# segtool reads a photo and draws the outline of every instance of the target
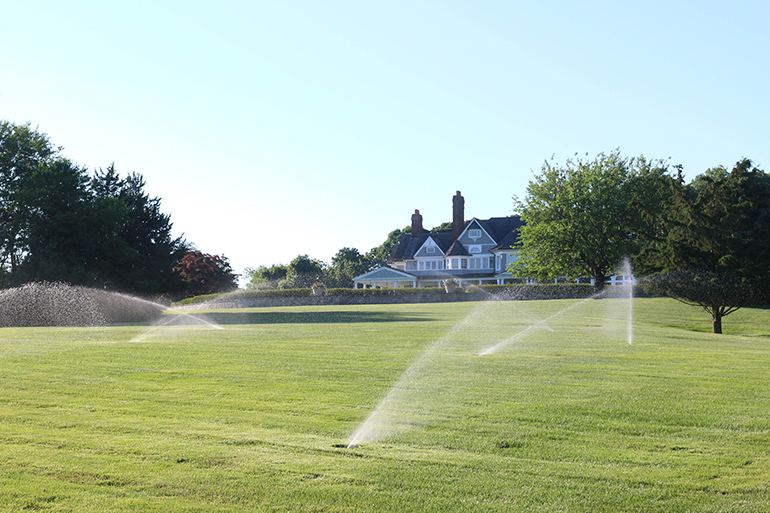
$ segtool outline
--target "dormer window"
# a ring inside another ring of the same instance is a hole
[[[479,229],[470,229],[468,233],[468,236],[473,239],[477,239],[481,237],[481,230]]]

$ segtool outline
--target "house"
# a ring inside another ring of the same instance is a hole
[[[387,266],[378,268],[353,279],[355,288],[439,287],[445,280],[454,279],[459,286],[490,284],[503,284],[512,280],[511,274],[506,271],[508,263],[515,261],[518,250],[511,248],[518,238],[518,231],[523,223],[518,216],[498,217],[482,220],[475,217],[465,222],[464,197],[458,190],[452,200],[452,231],[445,233],[432,233],[424,231],[421,213],[416,209],[411,219],[411,233],[403,235],[399,243],[393,250],[387,262]]]

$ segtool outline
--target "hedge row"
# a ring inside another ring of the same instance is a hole
[[[455,293],[460,294],[488,295],[492,299],[503,299],[507,300],[520,299],[553,299],[582,298],[591,296],[594,292],[593,286],[586,284],[511,284],[507,285],[493,285],[471,286],[466,289],[458,287]],[[250,291],[239,291],[223,294],[214,294],[198,296],[177,302],[174,306],[180,306],[207,303],[218,303],[234,301],[285,298],[300,298],[314,296],[311,288],[300,288],[298,289],[266,289]],[[370,297],[415,296],[437,294],[447,294],[443,288],[435,287],[424,287],[426,288],[370,289],[330,288],[325,290],[323,295],[327,297],[355,298]]]
[[[227,293],[202,295],[189,298],[174,303],[174,306],[180,306],[213,302],[234,301],[256,299],[283,298],[304,297],[313,295],[311,288],[299,288],[297,289],[265,289],[250,291],[238,291]]]

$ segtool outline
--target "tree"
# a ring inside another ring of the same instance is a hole
[[[520,230],[519,259],[509,267],[516,275],[543,278],[591,276],[597,288],[601,290],[607,277],[625,256],[634,257],[647,245],[655,232],[665,192],[666,167],[659,161],[648,161],[644,158],[623,158],[617,150],[609,154],[600,154],[592,161],[578,159],[568,160],[562,168],[545,161],[540,174],[528,183],[526,198],[523,203],[513,198],[525,224]]]
[[[260,266],[256,269],[250,268],[246,268],[244,273],[249,281],[247,288],[253,290],[267,288],[277,288],[281,282],[285,280],[287,276],[287,266],[283,264],[275,264],[269,267],[265,266]]]
[[[98,259],[99,246],[93,239],[92,228],[99,223],[98,214],[94,211],[88,186],[89,179],[86,170],[73,164],[65,159],[59,158],[53,164],[39,163],[36,170],[30,174],[16,190],[16,196],[25,207],[25,216],[18,218],[17,247],[18,262],[12,279],[18,283],[34,281],[58,281],[93,286],[97,280],[92,263]]]
[[[431,229],[430,232],[433,233],[443,233],[452,232],[453,227],[453,223],[450,221],[448,221],[443,223],[438,226]]]
[[[30,123],[20,125],[5,121],[0,121],[0,269],[9,274],[13,274],[23,257],[25,251],[22,239],[26,215],[26,208],[20,195],[21,191],[27,189],[26,184],[39,165],[50,163],[58,157],[61,149],[53,146],[47,135],[31,128]]]
[[[700,306],[711,315],[714,333],[722,333],[722,318],[743,306],[767,304],[770,287],[770,176],[753,166],[749,159],[743,159],[728,173],[722,168],[715,168],[695,178],[691,184],[685,186],[680,169],[678,177],[670,182],[671,194],[663,214],[665,231],[655,249],[647,254],[645,259],[648,267],[661,272],[647,280],[647,288],[654,292],[667,295],[686,303]]]
[[[287,277],[281,285],[282,288],[301,288],[310,287],[314,284],[323,282],[326,265],[322,261],[310,258],[308,255],[300,255],[291,261],[287,267]]]
[[[188,297],[193,296],[234,291],[237,287],[237,275],[233,272],[228,259],[224,256],[206,254],[199,251],[189,251],[176,265],[175,270],[184,280],[186,284],[185,291]]]
[[[408,226],[403,229],[397,229],[390,232],[384,242],[379,246],[371,249],[366,255],[369,266],[367,270],[371,270],[386,265],[388,259],[394,247],[396,247],[404,234],[411,233],[411,226]]]
[[[722,334],[722,318],[742,307],[759,305],[766,302],[766,298],[756,289],[749,286],[733,273],[723,272],[719,273],[703,269],[682,269],[667,271],[646,277],[641,282],[643,291],[648,294],[668,296],[691,306],[699,306],[712,316],[713,333]]]
[[[184,282],[174,270],[176,263],[191,249],[182,236],[175,238],[171,236],[172,224],[169,216],[160,211],[160,198],[149,196],[144,190],[145,182],[141,174],[132,173],[121,179],[112,165],[105,171],[97,170],[91,186],[100,202],[100,208],[117,222],[116,233],[104,233],[110,252],[107,260],[113,264],[104,271],[105,285],[117,289],[148,294],[158,294],[184,290]]]
[[[361,255],[357,249],[345,247],[339,250],[336,255],[332,258],[332,265],[326,271],[326,285],[333,287],[352,287],[354,277],[363,274],[369,270],[369,263],[368,259],[365,255]]]

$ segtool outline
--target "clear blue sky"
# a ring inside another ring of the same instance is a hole
[[[204,252],[227,255],[235,269],[288,262],[300,253],[328,262],[342,246],[366,251],[380,244],[392,229],[408,226],[413,209],[421,209],[427,229],[451,219],[451,196],[460,189],[466,199],[467,218],[510,215],[513,195],[525,196],[527,183],[548,158],[560,163],[577,153],[592,156],[619,148],[622,154],[682,164],[689,179],[717,164],[729,167],[745,156],[770,172],[770,9],[766,2],[660,1],[637,2],[395,1],[165,1],[5,0],[0,11],[0,119],[37,125],[69,158],[92,169],[115,163],[118,171],[143,173],[149,194],[159,197],[176,230]]]

